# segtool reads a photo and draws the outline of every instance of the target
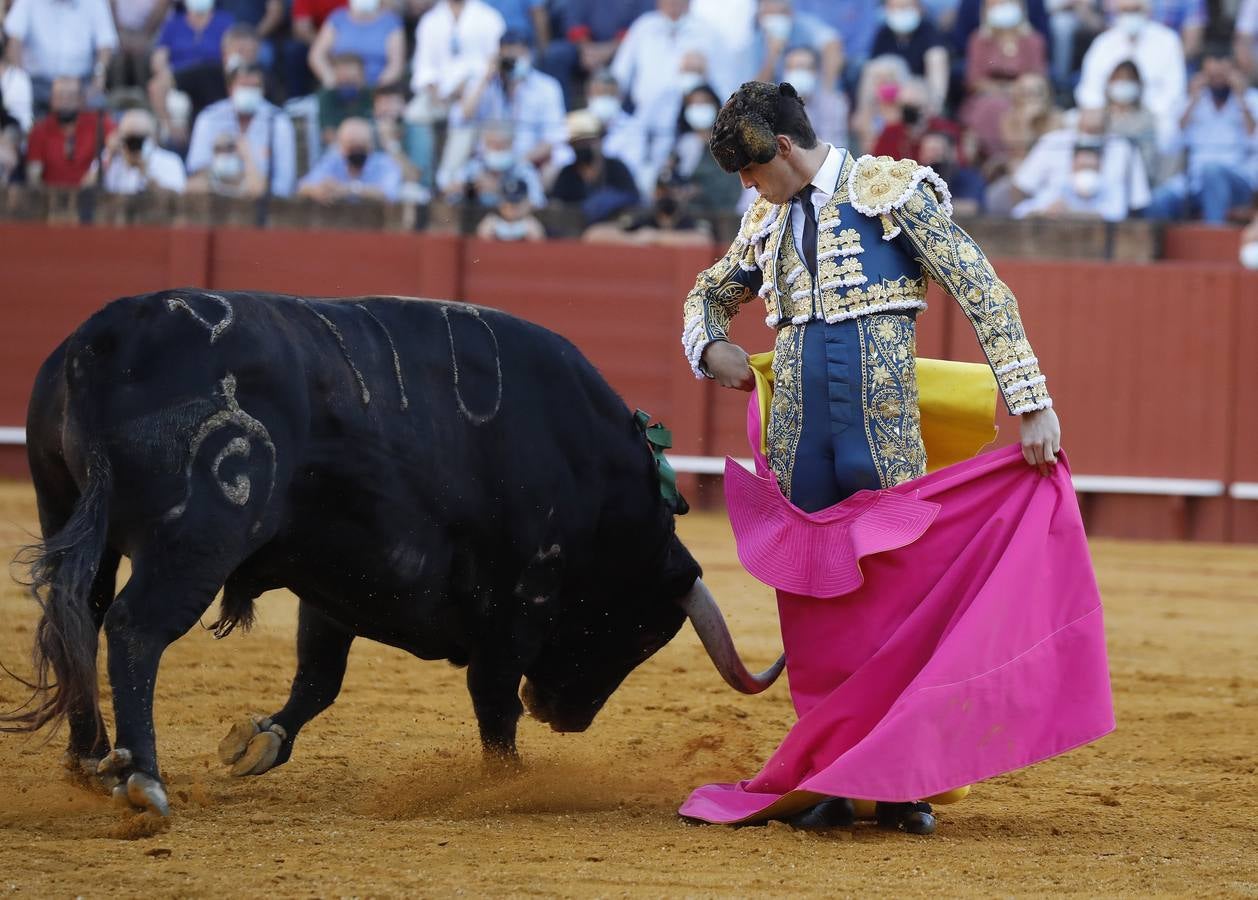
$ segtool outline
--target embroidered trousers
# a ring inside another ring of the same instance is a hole
[[[925,473],[926,459],[921,437],[915,364],[915,320],[910,314],[867,315],[831,325],[819,319],[779,330],[774,359],[774,392],[767,435],[768,461],[782,491],[793,504],[808,513],[824,509],[863,489],[875,490],[898,484]]]

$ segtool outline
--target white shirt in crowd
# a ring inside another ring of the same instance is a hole
[[[1039,139],[1013,174],[1013,184],[1021,193],[1038,202],[1048,206],[1061,193],[1072,177],[1074,152],[1081,135],[1073,127],[1049,132]],[[1117,205],[1105,207],[1101,214],[1108,220],[1117,221],[1125,218],[1130,210],[1139,210],[1148,205],[1151,199],[1150,180],[1141,155],[1130,142],[1117,138],[1109,138],[1103,142],[1100,169],[1107,201]]]
[[[637,18],[627,32],[611,63],[610,70],[638,110],[650,110],[660,96],[676,89],[675,85],[682,56],[688,51],[695,50],[705,53],[711,42],[705,23],[688,14],[675,21],[657,11],[650,11]]]
[[[1142,95],[1143,103],[1158,119],[1160,136],[1164,142],[1172,137],[1176,128],[1175,113],[1186,94],[1187,80],[1182,40],[1174,30],[1155,21],[1148,21],[1135,38],[1117,26],[1102,32],[1093,42],[1084,55],[1080,80],[1076,90],[1076,100],[1081,108],[1096,109],[1106,106],[1106,88],[1110,75],[1120,62],[1132,60],[1139,71],[1143,85]]]
[[[177,154],[163,149],[149,141],[142,150],[141,166],[133,166],[122,153],[115,154],[106,168],[103,183],[105,192],[119,194],[135,194],[152,187],[183,194],[186,184],[186,175],[182,161]]]
[[[1123,195],[1122,184],[1101,180],[1095,193],[1090,196],[1079,195],[1072,177],[1049,185],[1032,197],[1016,205],[1010,213],[1014,219],[1023,219],[1035,213],[1042,212],[1060,202],[1067,214],[1092,214],[1110,222],[1122,221],[1127,218],[1128,208]]]
[[[456,20],[447,0],[442,0],[421,17],[416,27],[416,45],[412,62],[412,90],[419,92],[435,85],[442,100],[457,96],[469,80],[481,77],[496,54],[506,26],[501,14],[482,0],[466,0],[461,13]]]
[[[23,43],[23,66],[33,76],[49,79],[61,76],[87,77],[92,74],[96,52],[101,49],[115,49],[118,45],[118,38],[108,0],[15,0],[4,21],[4,28],[9,36]]]
[[[33,106],[32,85],[28,74],[21,68],[14,66],[4,66],[0,72],[0,94],[5,108],[12,117],[18,121],[23,133],[29,132],[33,123]]]

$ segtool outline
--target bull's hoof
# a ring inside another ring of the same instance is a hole
[[[879,802],[876,807],[875,816],[878,825],[885,828],[901,830],[907,833],[919,835],[931,835],[936,829],[937,823],[930,804],[924,802],[910,803],[887,803]]]
[[[840,827],[849,827],[855,824],[855,807],[850,799],[837,797],[829,799],[792,816],[788,817],[785,821],[794,828],[806,830],[815,830]]]
[[[114,803],[121,808],[142,812],[147,812],[163,817],[168,817],[170,813],[169,802],[163,786],[159,780],[140,772],[133,772],[124,783],[117,784],[112,791]]]
[[[218,750],[221,763],[230,766],[230,774],[237,777],[263,774],[275,765],[287,735],[282,726],[272,723],[269,718],[255,716],[236,723],[219,745]]]
[[[113,774],[99,774],[101,758],[89,756],[81,756],[71,751],[67,751],[64,755],[62,761],[71,782],[77,785],[93,790],[102,790],[108,794],[118,782],[118,777]]]

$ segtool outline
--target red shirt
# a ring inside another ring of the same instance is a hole
[[[897,159],[916,159],[920,153],[920,138],[914,136],[903,123],[893,123],[886,126],[875,142],[872,152],[875,156],[890,156]],[[957,150],[957,160],[959,165],[965,165],[964,152],[961,147],[961,128],[948,119],[931,116],[927,123],[927,127],[921,132],[934,131],[947,133],[952,136]]]
[[[321,27],[325,19],[334,11],[348,5],[348,0],[293,0],[290,17],[294,20],[304,18],[313,20],[314,25],[317,29]]]
[[[38,121],[31,129],[28,139],[27,163],[38,162],[43,164],[42,181],[46,185],[78,187],[98,155],[98,139],[102,150],[106,138],[114,130],[114,123],[106,116],[103,129],[98,137],[97,130],[99,113],[94,111],[82,111],[75,122],[66,128],[51,114]]]

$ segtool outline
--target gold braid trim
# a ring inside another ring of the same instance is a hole
[[[929,276],[955,298],[974,327],[979,342],[995,374],[1009,411],[1015,415],[1051,406],[1052,402],[1034,354],[1026,337],[1014,294],[998,277],[982,251],[968,234],[952,221],[947,211],[929,187],[919,184],[907,202],[892,211],[890,215]]]

